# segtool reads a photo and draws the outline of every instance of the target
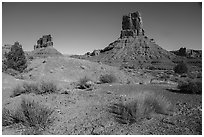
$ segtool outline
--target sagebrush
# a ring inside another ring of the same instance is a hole
[[[156,95],[152,93],[148,92],[143,92],[145,93],[139,93],[134,96],[135,97],[127,98],[125,102],[123,101],[113,104],[109,106],[109,111],[115,118],[117,122],[124,124],[132,124],[141,120],[145,118],[151,118],[152,114],[159,114],[170,115],[173,110],[173,106],[170,101],[168,101],[165,97],[160,95]]]
[[[187,64],[186,64],[183,62],[182,62],[178,64],[174,67],[174,72],[180,74],[187,73],[188,71],[188,69]]]
[[[85,78],[81,78],[78,83],[77,86],[79,89],[87,89],[91,87],[92,85],[88,82],[92,81],[87,77],[83,77]]]
[[[101,75],[100,78],[100,82],[103,83],[113,83],[117,81],[116,77],[112,74],[104,74],[106,75]]]
[[[32,93],[37,94],[46,94],[55,93],[57,90],[57,86],[52,82],[47,82],[43,81],[39,83],[31,82],[33,83],[24,83],[21,85],[16,86],[13,90],[13,94],[10,96],[13,97],[18,96],[22,94],[28,94]]]
[[[2,126],[9,126],[15,124],[20,123],[21,120],[19,118],[18,119],[16,115],[12,113],[9,109],[5,108],[3,108],[2,113]]]
[[[25,131],[30,134],[41,134],[41,133],[52,125],[54,121],[54,119],[52,116],[52,115],[54,111],[33,101],[31,101],[23,99],[21,105],[15,112],[11,112],[7,109],[3,109],[2,116],[3,122],[2,120],[2,125],[5,126],[9,126],[14,124],[18,124],[20,123],[25,126],[26,130]],[[31,131],[33,132],[30,132]]]
[[[51,93],[55,93],[57,90],[57,86],[52,82],[48,82],[42,81],[40,84],[40,93],[39,94]]]

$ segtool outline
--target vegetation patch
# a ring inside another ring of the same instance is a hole
[[[113,83],[117,81],[116,77],[114,75],[110,74],[106,74],[101,76],[100,77],[100,82],[103,83]]]
[[[25,71],[24,70],[27,66],[27,62],[26,57],[21,45],[18,44],[20,43],[16,42],[14,43],[16,44],[12,45],[11,50],[10,52],[4,54],[5,58],[4,62],[3,60],[4,68],[3,66],[4,70],[3,68],[4,71],[10,68],[11,69],[21,72]]]
[[[52,82],[48,82],[42,81],[40,84],[40,93],[38,94],[46,94],[55,93],[57,90],[57,86]]]
[[[22,94],[28,94],[32,93],[37,94],[47,94],[56,93],[57,89],[57,86],[52,82],[47,82],[43,81],[40,83],[23,83],[23,85],[19,86],[21,85],[19,85],[13,89],[13,94],[10,96],[13,97],[18,96]]]
[[[187,73],[188,72],[188,68],[186,64],[182,62],[180,63],[174,67],[174,72],[180,74]]]
[[[91,87],[93,84],[91,80],[89,78],[85,77],[83,78],[81,78],[78,83],[77,86],[77,88],[82,89],[86,89],[91,88]]]
[[[18,86],[14,87],[12,93],[13,91],[12,95],[9,96],[12,97],[18,96],[22,94],[25,94],[25,90],[21,87],[23,86],[17,85]]]
[[[177,88],[181,91],[180,92],[184,93],[197,94],[202,94],[202,82],[201,81],[197,81],[193,80],[195,81],[180,81]]]
[[[23,83],[22,88],[23,86],[23,92],[29,94],[27,93],[32,93],[39,94],[40,90],[38,86],[38,83]]]
[[[2,114],[2,120],[3,118],[2,125],[5,126],[10,126],[14,124],[22,124],[27,129],[24,134],[42,134],[42,130],[43,131],[47,129],[53,124],[54,120],[52,116],[52,115],[54,111],[33,101],[31,101],[23,99],[20,107],[14,112],[13,113],[7,109],[4,108]]]
[[[2,126],[9,126],[15,124],[17,124],[21,122],[21,120],[18,116],[18,115],[15,114],[17,113],[12,113],[9,109],[3,108],[2,113]]]
[[[165,97],[160,95],[156,95],[152,93],[148,92],[143,92],[145,93],[138,93],[135,97],[127,99],[125,100],[127,101],[121,101],[112,105],[109,106],[109,112],[113,115],[117,122],[121,123],[122,124],[132,124],[136,122],[140,121],[145,118],[151,118],[152,114],[159,114],[170,115],[173,110],[173,106]]]

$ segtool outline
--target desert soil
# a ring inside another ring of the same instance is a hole
[[[167,90],[170,89],[176,89],[176,85],[160,84],[136,84],[138,79],[133,80],[118,70],[114,68],[105,65],[97,65],[92,67],[90,66],[96,65],[86,61],[81,61],[74,59],[65,60],[61,59],[53,61],[48,59],[47,60],[41,59],[43,60],[33,61],[30,66],[31,69],[26,76],[32,75],[33,79],[20,80],[3,73],[2,78],[2,106],[11,110],[17,109],[23,98],[33,100],[54,110],[53,118],[55,118],[54,124],[50,128],[45,130],[42,134],[65,135],[138,135],[145,134],[143,135],[157,134],[155,135],[164,134],[201,134],[202,130],[202,95],[183,94],[175,92],[177,90]],[[108,111],[108,107],[109,105],[118,101],[124,96],[134,96],[136,93],[145,91],[163,95],[173,103],[175,110],[172,116],[160,115],[156,115],[149,119],[145,119],[141,122],[130,125],[118,123]],[[40,79],[43,73],[46,77],[50,72],[49,79],[54,77],[58,80],[56,83],[59,87],[58,93],[44,95],[24,94],[11,98],[13,88],[18,85],[26,81],[35,81]],[[94,75],[95,72],[105,73],[110,72],[118,73],[120,77],[124,78],[126,80],[121,80],[117,83],[113,84],[95,84],[93,89],[83,90],[74,88],[69,84],[72,82],[76,82],[81,76],[74,77],[73,73],[76,73],[77,70],[80,74],[93,76],[93,80],[97,81],[97,79],[100,75]],[[2,134],[16,135],[23,134],[25,127],[18,128],[10,127],[2,127]],[[127,84],[127,80],[132,80],[131,83]],[[71,72],[67,71],[71,68],[72,66]],[[71,61],[73,64],[69,65]],[[100,68],[96,67],[100,66]]]

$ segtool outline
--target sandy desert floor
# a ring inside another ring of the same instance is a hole
[[[93,90],[85,90],[65,88],[61,88],[57,93],[45,95],[41,95],[29,94],[17,96],[13,98],[9,97],[12,93],[12,86],[19,83],[23,82],[5,74],[3,77],[3,106],[10,109],[15,110],[20,103],[23,98],[31,100],[35,100],[37,102],[55,110],[54,115],[55,120],[53,125],[48,129],[43,132],[43,134],[58,134],[63,135],[67,134],[94,135],[121,135],[146,134],[144,135],[153,134],[201,134],[201,126],[202,128],[201,120],[201,116],[202,110],[201,106],[202,102],[202,98],[201,95],[195,95],[183,94],[172,92],[166,89],[176,88],[169,85],[146,85],[132,84],[128,85],[122,84],[101,84],[95,85]],[[145,119],[139,123],[135,123],[131,125],[121,124],[117,123],[112,115],[108,111],[107,109],[110,104],[116,102],[121,99],[122,96],[134,96],[136,93],[144,91],[153,92],[157,94],[161,94],[168,98],[175,106],[175,111],[173,116],[160,115],[156,115],[150,119]],[[3,127],[3,134],[22,134],[26,127],[21,126],[20,128],[14,127]]]

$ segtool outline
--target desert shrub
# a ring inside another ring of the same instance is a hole
[[[13,118],[12,120],[11,114],[9,110],[5,108],[3,108],[2,113],[2,126],[9,126],[9,125],[13,124]]]
[[[13,97],[18,96],[22,94],[28,94],[32,93],[37,94],[46,94],[55,93],[57,91],[57,87],[54,83],[50,82],[41,81],[43,82],[39,83],[23,83],[23,85],[19,86],[21,85],[19,85],[13,89],[13,94],[10,96]]]
[[[113,83],[117,81],[115,80],[117,80],[115,76],[111,74],[107,74],[100,76],[100,82],[103,83]]]
[[[23,87],[19,85],[17,85],[17,86],[13,88],[13,94],[10,96],[13,97],[18,96],[22,94],[25,94],[26,93]]]
[[[49,93],[47,94],[54,93],[57,91],[57,86],[52,82],[48,82],[42,81],[40,84],[40,92],[37,94],[42,94]]]
[[[180,81],[178,85],[178,90],[179,88],[181,92],[185,93],[198,94],[202,94],[202,82],[200,81],[183,81],[185,82],[181,81]]]
[[[116,121],[122,124],[131,124],[136,122],[137,120],[134,112],[136,111],[136,106],[134,107],[128,106],[120,102],[121,103],[116,103],[111,105],[109,108],[109,113],[110,111],[111,115],[112,113]]]
[[[109,112],[115,117],[116,121],[122,124],[132,124],[141,120],[145,118],[149,118],[153,115],[151,114],[166,114],[164,115],[170,114],[171,111],[173,111],[173,106],[165,97],[160,95],[156,95],[152,93],[148,92],[143,92],[145,93],[139,93],[134,97],[129,99],[128,98],[126,102],[120,102],[109,106]]]
[[[52,115],[54,111],[33,101],[31,101],[23,99],[21,105],[15,112],[11,113],[9,110],[5,109],[4,108],[2,118],[3,120],[2,125],[5,126],[7,126],[20,123],[25,126],[25,127],[31,131],[32,128],[32,134],[39,134],[43,131],[51,126],[54,121]],[[28,131],[27,129],[26,131]]]
[[[40,90],[39,91],[38,83],[23,83],[24,94],[25,93],[32,93],[39,94]]]
[[[24,123],[25,117],[23,116],[23,112],[18,110],[16,111],[10,111],[9,109],[5,108],[3,108],[2,113],[2,126],[11,126],[15,124]]]
[[[30,127],[34,127],[38,129],[45,129],[53,122],[53,118],[52,120],[51,116],[53,112],[54,111],[50,109],[37,103],[36,104],[33,100],[32,102],[24,99],[25,100],[22,100],[21,106],[21,110],[19,111],[22,111],[25,117],[25,119],[24,124],[30,126]]]
[[[5,53],[5,58],[6,58],[4,62],[4,64],[8,67],[6,68],[10,68],[20,72],[24,72],[23,71],[27,66],[27,62],[24,51],[23,50],[21,46],[17,41],[13,46],[12,44],[11,51],[7,53]]]
[[[27,94],[32,93],[39,94],[40,92],[39,87],[38,89],[38,84],[36,83],[23,83],[23,85],[19,85],[14,88],[13,90],[13,94],[10,96],[13,97],[18,96],[22,94]]]
[[[180,74],[187,73],[188,72],[188,68],[186,64],[182,62],[180,63],[174,67],[174,72]]]
[[[92,85],[88,82],[91,81],[89,78],[85,77],[83,78],[81,78],[78,83],[77,86],[79,89],[86,89],[91,87]]]
[[[2,126],[9,126],[20,122],[20,119],[16,118],[15,114],[12,114],[10,110],[6,108],[3,108],[2,113]]]

